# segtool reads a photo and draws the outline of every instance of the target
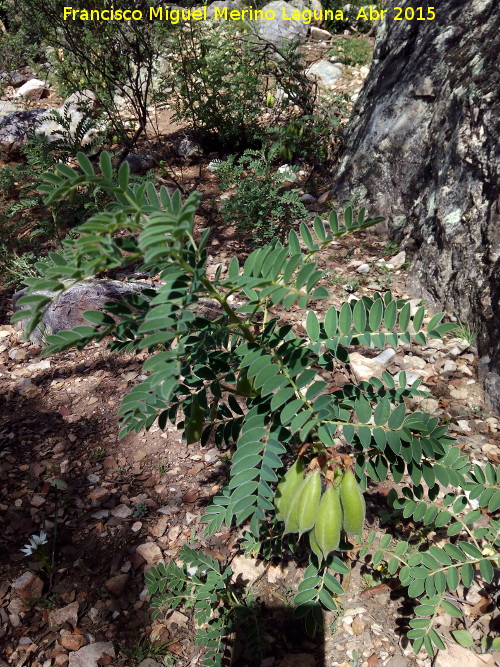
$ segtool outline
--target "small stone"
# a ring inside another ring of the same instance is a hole
[[[359,381],[368,380],[372,377],[379,377],[384,369],[395,355],[395,351],[389,348],[376,357],[372,358],[365,357],[357,352],[350,353],[350,366]]]
[[[494,667],[495,660],[492,654],[477,654],[472,651],[457,644],[449,643],[445,651],[440,650],[433,663],[433,667],[456,667],[460,666],[475,667]]]
[[[113,644],[110,642],[99,642],[81,647],[78,651],[70,653],[69,658],[69,667],[98,667],[101,665],[106,664],[104,661],[106,657],[116,658],[115,651]]]
[[[14,97],[28,97],[34,100],[38,100],[44,96],[45,96],[48,90],[44,81],[37,79],[31,79],[21,86],[15,93]]]
[[[167,516],[163,515],[151,528],[151,534],[156,537],[160,537],[164,535],[169,525],[169,520]]]
[[[90,620],[93,624],[97,623],[100,618],[100,612],[97,608],[93,607],[91,607],[87,615]]]
[[[147,453],[143,450],[139,450],[135,452],[133,456],[133,459],[135,463],[139,462],[143,460],[147,457]]]
[[[16,348],[9,350],[8,354],[9,358],[16,361],[20,361],[24,360],[27,354],[27,350],[20,348]]]
[[[445,364],[443,366],[442,371],[443,373],[454,372],[457,370],[457,364],[454,362],[450,360],[446,360]]]
[[[401,268],[406,261],[406,254],[404,250],[403,250],[388,260],[393,266],[396,270],[397,269]]]
[[[420,357],[416,356],[405,356],[403,362],[403,368],[410,370],[418,370],[425,369],[427,365],[426,361]]]
[[[133,510],[129,507],[124,504],[120,504],[113,509],[111,510],[111,514],[115,517],[122,519],[128,518],[129,517],[133,514]]]
[[[319,204],[323,204],[329,201],[332,197],[332,190],[329,190],[324,193],[318,198],[318,202]]]
[[[360,273],[361,274],[365,274],[369,272],[370,268],[369,264],[364,263],[357,267],[356,272]]]
[[[424,398],[419,404],[419,405],[423,411],[432,414],[436,413],[439,407],[439,403],[436,399],[428,398]]]
[[[54,628],[60,627],[67,623],[71,624],[72,626],[76,626],[78,621],[79,602],[74,602],[62,608],[50,611],[48,615],[49,627]]]
[[[354,617],[351,627],[354,634],[355,635],[359,635],[363,633],[365,629],[365,624],[361,615],[358,615]]]
[[[136,533],[140,531],[142,527],[142,523],[143,522],[137,521],[132,524],[131,529],[134,533]]]
[[[307,204],[311,204],[316,202],[318,200],[314,196],[308,193],[303,193],[299,198],[302,203]]]
[[[318,78],[318,86],[328,89],[333,88],[342,75],[342,65],[338,63],[334,64],[326,60],[319,60],[311,65],[306,71],[306,75],[311,78]]]
[[[105,503],[111,498],[111,494],[110,490],[103,487],[98,487],[89,492],[88,498],[91,502],[93,507],[97,507]]]
[[[166,621],[167,628],[174,624],[175,624],[179,627],[187,627],[189,620],[187,616],[176,610],[174,610],[168,617]]]
[[[458,420],[457,423],[458,427],[464,432],[471,432],[472,429],[470,428],[469,423],[467,420]]]
[[[457,399],[462,400],[464,400],[468,398],[469,394],[469,392],[466,387],[461,387],[459,388],[455,388],[450,390],[450,396]]]
[[[310,30],[310,36],[311,40],[318,41],[329,41],[333,38],[331,34],[326,30],[319,28],[313,25]]]
[[[408,662],[407,658],[400,654],[396,654],[389,659],[386,664],[385,667],[408,667],[409,662]]]
[[[63,647],[69,651],[77,651],[81,648],[87,644],[86,640],[84,635],[80,634],[69,634],[60,636],[60,643]]]
[[[120,574],[112,577],[106,581],[105,586],[108,591],[117,597],[121,595],[124,591],[129,581],[129,575],[125,573],[126,574]]]
[[[151,542],[147,542],[138,546],[135,553],[139,555],[149,564],[153,564],[157,562],[162,559],[162,553],[159,547],[155,543]]]
[[[41,597],[44,585],[42,579],[32,572],[26,572],[12,582],[12,587],[20,598],[24,600],[37,600]]]
[[[160,663],[156,661],[151,658],[147,658],[139,663],[138,667],[162,667],[162,663]]]
[[[39,495],[35,495],[30,498],[30,505],[37,508],[41,507],[45,502],[45,498]]]

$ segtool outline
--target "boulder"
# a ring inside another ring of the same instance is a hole
[[[78,282],[57,297],[47,308],[39,325],[30,336],[30,340],[41,342],[46,335],[57,333],[58,331],[71,329],[77,326],[90,324],[83,317],[82,313],[87,310],[100,310],[105,303],[110,301],[123,302],[123,295],[138,293],[145,289],[150,288],[149,284],[141,282],[122,282],[115,280],[91,278]],[[13,297],[13,307],[14,313],[23,308],[16,303],[26,292],[26,288],[15,293]],[[52,297],[53,293],[45,291],[34,292],[34,293]]]
[[[291,42],[298,41],[302,42],[307,38],[308,32],[308,26],[300,21],[296,20],[283,20],[282,15],[283,9],[287,16],[291,16],[293,10],[297,11],[295,7],[289,3],[283,0],[274,0],[262,7],[263,12],[274,12],[275,17],[271,20],[256,20],[252,22],[252,28],[260,38],[275,45],[276,47],[285,46]]]
[[[48,88],[45,82],[41,80],[37,79],[31,79],[19,87],[14,96],[15,98],[22,97],[29,98],[33,100],[38,100],[48,95]]]
[[[500,46],[498,0],[442,0],[434,20],[427,20],[423,30],[413,21],[381,20],[371,68],[345,133],[346,141],[333,188],[336,202],[355,199],[373,215],[384,215],[387,220],[384,231],[398,242],[412,263],[409,284],[411,294],[427,300],[433,310],[445,310],[478,330],[478,349],[485,362],[482,368],[484,383],[493,407],[500,408],[500,243],[497,172],[500,159],[500,70],[497,65]]]
[[[215,8],[222,9],[227,7],[229,13],[232,10],[241,10],[243,7],[241,3],[237,0],[216,0],[207,7],[207,16],[209,19],[213,19],[215,11]]]
[[[0,120],[0,148],[5,150],[8,154],[13,155],[17,154],[22,146],[26,145],[30,131],[33,130],[38,134],[38,129],[42,123],[45,110],[39,109],[34,110],[19,110],[11,111]]]
[[[311,65],[306,72],[310,78],[317,78],[319,84],[322,88],[329,89],[334,87],[342,75],[342,66],[339,64],[334,64],[326,60],[319,60]]]

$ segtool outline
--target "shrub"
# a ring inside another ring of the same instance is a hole
[[[17,4],[13,15],[12,40],[18,29],[22,30],[25,44],[37,45],[40,53],[45,50],[49,57],[51,73],[63,95],[89,89],[95,98],[96,106],[105,113],[114,130],[129,148],[134,144],[146,127],[155,69],[158,63],[157,58],[167,24],[160,21],[95,21],[65,20],[63,10],[66,4],[63,0],[23,0]],[[132,108],[135,123],[129,128],[128,120],[124,117],[120,98]],[[134,8],[142,10],[145,16],[149,16],[149,3],[145,0],[134,3]],[[93,3],[92,9],[109,9],[106,0],[99,0]]]
[[[222,215],[227,224],[235,223],[238,230],[253,237],[256,243],[276,237],[283,239],[294,224],[306,220],[309,216],[296,191],[284,189],[288,177],[293,174],[293,170],[281,171],[272,163],[278,148],[268,151],[246,150],[241,157],[229,156],[228,160],[218,165],[217,172],[221,177],[220,187],[223,191],[234,187],[236,190],[229,200],[223,204]]]
[[[208,535],[234,524],[246,527],[242,545],[246,552],[268,558],[288,550],[306,554],[309,562],[295,598],[296,614],[303,618],[311,635],[322,625],[322,608],[337,610],[344,591],[339,579],[349,573],[348,558],[371,554],[374,568],[385,561],[388,574],[398,577],[410,597],[418,601],[408,634],[416,653],[423,647],[431,656],[445,644],[433,626],[439,608],[457,619],[462,617],[461,597],[448,595],[461,585],[468,589],[475,577],[491,584],[500,546],[500,519],[490,516],[500,508],[500,468],[471,464],[435,416],[419,411],[407,413],[406,399],[429,395],[420,388],[420,379],[410,384],[404,371],[396,379],[387,372],[376,378],[334,389],[328,383],[332,373],[349,363],[349,347],[359,345],[377,348],[441,338],[455,327],[439,314],[431,318],[423,330],[424,307],[412,314],[409,303],[387,292],[333,306],[319,319],[313,303],[329,294],[320,283],[325,273],[317,268],[314,255],[337,239],[380,221],[366,217],[363,209],[355,219],[351,208],[345,209],[342,223],[333,211],[326,222],[316,216],[311,229],[302,222],[298,234],[292,229],[285,244],[275,240],[253,251],[241,266],[236,256],[210,280],[206,274],[208,229],[197,235],[192,224],[200,195],[192,193],[183,205],[178,191],[171,198],[164,187],[158,193],[152,184],[130,186],[127,163],[123,163],[115,180],[108,153],[101,154],[101,177],[83,154],[78,155],[79,171],[59,164],[44,188],[48,204],[69,196],[81,186],[99,187],[115,195],[115,203],[80,226],[78,238],[52,257],[52,265],[38,265],[43,278],[26,280],[30,293],[17,302],[28,309],[14,315],[14,321],[27,317],[26,334],[32,332],[51,298],[36,293],[42,289],[60,293],[68,283],[142,259],[151,275],[160,274],[161,286],[126,298],[127,304],[106,304],[102,311],[85,312],[89,325],[48,336],[45,355],[112,336],[110,350],[147,350],[151,353],[142,367],[148,378],[132,389],[121,404],[122,436],[158,424],[162,429],[171,421],[187,434],[233,448],[228,481],[204,512]],[[224,604],[227,573],[215,572],[206,556],[183,551],[183,564],[196,566],[196,578],[186,583],[184,566],[159,567],[147,578],[156,611],[165,604],[192,606],[209,624],[211,647],[205,665],[221,665],[220,639],[226,632]],[[360,490],[389,477],[405,484],[401,496],[393,489],[387,498],[399,520],[409,519],[426,530],[410,532],[409,539],[393,539],[389,532],[378,540],[374,530],[365,536],[346,534],[361,529],[364,510]],[[339,490],[344,534],[338,541],[319,531],[322,486]],[[307,309],[303,335],[284,322],[271,309]],[[283,481],[295,465],[296,476],[307,475],[300,493],[295,486],[289,502],[297,502],[296,515],[283,499],[290,491]],[[209,321],[195,306],[202,296],[217,300],[221,313]],[[440,547],[422,533],[439,530]],[[489,519],[479,523],[483,510]]]
[[[313,114],[316,97],[315,87],[307,78],[295,46],[279,51],[271,44],[261,41],[253,35],[239,32],[231,23],[220,22],[209,27],[199,24],[192,24],[175,31],[175,41],[172,47],[179,59],[172,62],[177,118],[190,121],[200,140],[215,143],[222,148],[232,151],[249,147],[259,147],[263,142],[264,126],[264,112],[267,106],[265,125],[279,125],[296,117]]]

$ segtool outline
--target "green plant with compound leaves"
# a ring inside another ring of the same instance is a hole
[[[229,566],[222,570],[218,561],[198,550],[185,546],[179,552],[180,565],[171,560],[166,567],[163,563],[149,569],[145,576],[148,592],[152,599],[153,618],[159,616],[167,609],[193,609],[196,626],[195,643],[207,649],[202,664],[208,667],[221,667],[224,653],[224,639],[235,629],[244,629],[247,650],[256,657],[261,656],[264,644],[264,632],[262,619],[259,615],[259,606],[253,598],[250,591],[243,593],[231,583],[232,570]]]
[[[286,171],[280,171],[274,162],[278,148],[268,150],[246,150],[241,157],[230,156],[227,161],[218,163],[217,172],[221,179],[220,190],[235,188],[235,193],[223,204],[222,215],[226,224],[235,224],[238,230],[252,236],[255,242],[261,242],[277,236],[284,239],[290,229],[299,222],[310,218],[295,189],[285,189],[287,179],[296,178],[291,168]]]
[[[226,526],[245,527],[242,546],[247,554],[308,554],[308,563],[293,603],[311,635],[322,625],[322,610],[337,610],[352,554],[371,555],[375,569],[381,562],[419,604],[408,635],[416,652],[423,648],[431,655],[444,644],[433,623],[440,608],[457,618],[462,616],[462,602],[454,594],[460,584],[467,589],[475,578],[489,587],[499,555],[500,468],[470,464],[435,415],[407,409],[406,400],[430,395],[402,372],[397,380],[385,370],[380,377],[330,390],[330,374],[349,364],[349,349],[358,345],[380,349],[441,338],[455,327],[438,314],[424,324],[424,306],[412,314],[409,302],[394,297],[390,292],[353,300],[318,317],[313,302],[329,295],[314,257],[332,241],[379,222],[347,207],[341,219],[334,210],[326,220],[316,217],[311,228],[304,223],[289,233],[285,243],[275,240],[254,250],[241,265],[235,256],[210,279],[206,271],[209,230],[195,231],[193,222],[200,195],[192,193],[183,204],[179,191],[171,197],[164,187],[158,193],[152,184],[131,184],[126,162],[115,175],[107,152],[100,158],[101,176],[83,154],[78,154],[79,170],[59,164],[44,188],[48,203],[67,197],[78,187],[99,187],[112,194],[116,201],[78,227],[79,236],[51,258],[51,265],[38,264],[42,278],[25,280],[30,291],[18,303],[27,310],[14,315],[13,320],[26,319],[26,335],[34,329],[51,299],[37,292],[48,289],[56,296],[76,281],[141,260],[145,270],[160,277],[160,286],[84,314],[90,325],[47,336],[45,355],[111,337],[109,347],[116,352],[150,351],[142,371],[148,378],[133,388],[121,403],[122,436],[158,425],[176,424],[186,434],[194,410],[202,446],[212,439],[233,449],[227,482],[205,510],[208,535]],[[213,632],[210,656],[220,655],[226,620],[225,604],[232,606],[225,584],[226,570],[209,576],[208,558],[199,551],[183,560],[202,564],[194,593],[181,567],[171,563],[156,579],[159,604],[197,605]],[[428,534],[421,535],[417,553],[409,549],[409,542],[373,532],[363,536],[364,496],[371,482],[390,478],[397,484],[407,481],[400,496],[392,491],[387,500],[402,519],[447,533],[439,549]],[[293,306],[306,311],[302,334],[274,314],[275,307],[285,311]],[[220,312],[209,320],[196,306],[205,296],[218,301]],[[237,389],[242,373],[246,384],[244,394]],[[175,589],[162,587],[165,580],[177,581]],[[329,534],[327,517],[332,517],[335,534]]]

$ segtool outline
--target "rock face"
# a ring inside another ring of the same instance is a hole
[[[87,310],[100,310],[106,301],[123,301],[123,295],[137,293],[149,287],[148,283],[134,282],[123,283],[115,280],[88,279],[77,283],[60,295],[53,303],[49,304],[40,324],[31,335],[31,341],[42,341],[44,336],[83,325],[90,325],[83,317],[82,313]],[[15,293],[13,297],[13,306],[14,312],[21,309],[17,304],[18,299],[24,295],[24,289]],[[50,292],[41,291],[36,293],[51,296]]]
[[[337,201],[353,198],[366,204],[372,214],[386,215],[388,229],[406,250],[413,262],[409,283],[416,295],[423,296],[436,308],[443,308],[479,330],[478,347],[484,361],[485,386],[490,389],[490,400],[500,406],[500,302],[500,236],[499,232],[497,174],[500,152],[500,72],[497,59],[500,48],[500,16],[496,0],[443,0],[436,9],[436,19],[429,21],[383,21],[379,28],[373,63],[346,133],[347,140],[334,190]],[[405,0],[399,6],[408,7],[413,3]]]

